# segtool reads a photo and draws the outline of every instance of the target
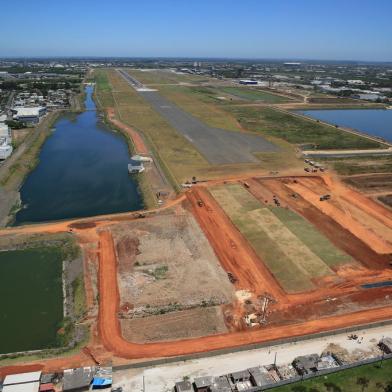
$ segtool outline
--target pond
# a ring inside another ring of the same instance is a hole
[[[86,110],[82,113],[77,115],[71,114],[65,115],[58,119],[54,126],[54,132],[45,142],[40,153],[38,166],[29,174],[20,191],[23,208],[16,214],[15,224],[91,216],[137,210],[143,207],[143,203],[136,178],[128,175],[127,165],[130,160],[128,146],[124,137],[120,134],[112,131],[103,123],[97,113],[95,104],[92,98],[93,87],[86,86]]]
[[[331,110],[327,110],[312,110],[298,111],[296,112],[306,116],[333,124],[358,130],[370,135],[382,138],[392,143],[392,110],[380,109],[357,109],[351,110],[345,109]]]

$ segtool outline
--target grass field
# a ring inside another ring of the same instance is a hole
[[[159,86],[160,93],[211,126],[219,127],[232,130],[245,130],[263,133],[263,135],[282,139],[293,144],[303,145],[311,149],[353,149],[380,148],[380,143],[336,129],[332,127],[304,119],[297,116],[267,107],[253,107],[237,105],[231,105],[229,101],[217,100],[220,88],[200,86],[167,86]],[[247,90],[254,91],[237,87],[226,87],[230,89]],[[138,74],[133,70],[129,72],[137,78]],[[167,76],[162,74],[163,79]],[[182,75],[187,79],[187,75]]]
[[[257,163],[245,164],[210,165],[191,143],[168,124],[166,120],[153,110],[147,102],[114,70],[95,70],[97,78],[96,96],[101,109],[113,106],[119,119],[142,133],[155,152],[167,176],[173,180],[177,185],[193,176],[200,178],[216,178],[226,175],[235,175],[239,173],[260,170],[261,166]],[[222,115],[215,118],[215,126],[224,123],[228,125],[230,121],[234,128],[236,123],[222,110]],[[190,106],[201,103],[198,109],[201,113],[204,107],[202,102],[195,98],[188,102],[185,96],[184,105]],[[290,153],[295,156],[290,147],[286,145],[284,153],[286,156]],[[111,88],[111,92],[106,91],[107,83]],[[176,88],[172,94],[176,94]]]
[[[392,360],[386,360],[381,367],[376,364],[367,365],[343,371],[326,376],[319,377],[309,380],[292,384],[282,387],[271,389],[275,392],[362,392],[392,392]]]
[[[197,75],[185,74],[179,74],[171,71],[163,70],[150,70],[140,71],[142,70],[129,69],[130,73],[138,80],[142,83],[147,85],[150,84],[164,84],[187,83],[198,83],[208,81],[209,78],[207,77]]]
[[[338,173],[342,175],[367,174],[365,173],[392,173],[392,156],[368,156],[362,155],[357,157],[337,158],[318,158],[318,161],[323,162],[330,167],[331,167]]]
[[[225,106],[224,108],[237,118],[242,127],[245,129],[284,139],[290,143],[303,145],[310,149],[358,149],[379,148],[380,144],[371,140],[333,128],[329,126],[316,123],[290,114],[266,107]]]
[[[171,101],[176,103],[179,107],[198,118],[209,126],[229,130],[238,131],[242,130],[236,118],[229,114],[220,107],[214,104],[214,99],[211,93],[211,89],[203,87],[170,86],[169,86],[164,86],[159,88],[159,92]]]
[[[255,101],[262,101],[270,103],[281,103],[290,101],[289,99],[281,96],[270,93],[265,91],[253,89],[238,87],[226,87],[219,90],[224,92],[238,97],[246,100]]]
[[[334,274],[330,267],[351,261],[349,257],[339,250],[331,243],[309,223],[293,212],[283,208],[268,207],[261,204],[239,184],[213,187],[210,191],[239,230],[250,243],[256,252],[265,263],[278,281],[287,292],[298,292],[314,289],[313,279]]]

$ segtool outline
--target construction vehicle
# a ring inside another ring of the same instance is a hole
[[[198,198],[197,203],[199,207],[203,207],[204,206],[204,202],[200,199],[199,200]]]
[[[239,280],[230,272],[227,273],[230,283],[231,282],[233,284],[234,284]]]
[[[243,184],[245,188],[250,188],[250,185],[246,182],[243,183]]]
[[[329,200],[331,197],[331,195],[327,194],[320,196],[320,201],[322,201]]]
[[[310,172],[310,168],[306,167],[304,169],[305,172]]]

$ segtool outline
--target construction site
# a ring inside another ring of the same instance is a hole
[[[195,185],[161,208],[144,213],[136,212],[6,229],[1,235],[69,232],[73,234],[83,250],[87,309],[86,322],[91,331],[89,341],[79,353],[66,357],[32,362],[41,368],[52,369],[111,361],[115,364],[157,358],[178,356],[296,338],[306,335],[384,321],[391,318],[390,287],[392,280],[391,256],[392,252],[392,212],[347,186],[332,176],[325,174],[321,176],[247,178],[207,182]]]

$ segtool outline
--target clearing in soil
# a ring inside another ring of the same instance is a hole
[[[118,281],[121,301],[119,315],[124,336],[136,341],[152,341],[162,339],[172,339],[196,336],[226,331],[222,313],[218,306],[233,302],[234,296],[233,287],[210,246],[191,214],[180,208],[176,213],[168,213],[130,223],[119,224],[112,230],[118,261]],[[200,326],[194,325],[197,319]]]

